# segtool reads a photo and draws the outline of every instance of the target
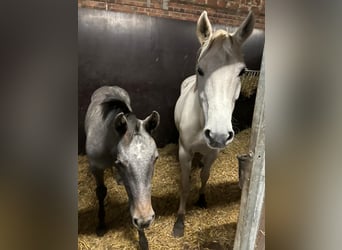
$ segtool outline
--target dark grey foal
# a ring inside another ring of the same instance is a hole
[[[158,156],[157,148],[154,140],[150,134],[158,127],[160,118],[159,114],[155,111],[149,116],[143,120],[139,120],[132,112],[130,104],[130,99],[126,91],[120,87],[112,86],[105,86],[96,90],[91,97],[91,102],[88,108],[85,121],[86,141],[86,150],[89,161],[90,169],[95,177],[97,186],[96,193],[99,204],[98,218],[99,222],[96,232],[98,236],[102,236],[106,231],[104,201],[107,193],[107,189],[104,183],[104,169],[114,167],[125,187],[129,200],[130,210],[133,224],[139,231],[139,241],[141,249],[148,249],[148,243],[143,230],[151,225],[155,216],[151,203],[151,184],[154,168],[154,164]]]

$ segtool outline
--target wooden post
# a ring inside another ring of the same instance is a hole
[[[240,210],[237,228],[234,245],[234,250],[252,250],[256,249],[257,235],[258,237],[258,245],[257,249],[264,249],[264,237],[263,238],[258,235],[260,226],[263,225],[264,214],[262,217],[264,209],[265,183],[265,103],[264,99],[265,89],[265,72],[264,57],[263,55],[255,105],[252,126],[251,139],[249,149],[249,154],[251,157],[251,165],[249,178],[245,178],[242,191]],[[265,235],[264,232],[261,232],[263,236]]]

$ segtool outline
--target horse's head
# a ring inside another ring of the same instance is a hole
[[[160,116],[155,110],[154,112],[144,120],[139,120],[133,114],[127,115],[121,113],[116,116],[114,120],[114,127],[120,138],[117,149],[115,165],[122,179],[129,198],[130,208],[130,212],[132,217],[132,221],[135,227],[139,229],[147,228],[153,221],[155,216],[151,202],[151,183],[154,170],[154,165],[158,155],[157,147],[154,140],[151,136],[152,131],[156,129],[159,124]]]
[[[214,148],[223,148],[233,140],[234,134],[231,120],[236,99],[239,97],[241,85],[240,78],[245,68],[241,47],[243,43],[253,31],[254,23],[254,16],[251,12],[237,30],[232,35],[222,29],[212,33],[212,27],[207,16],[207,12],[205,10],[197,21],[197,35],[201,45],[200,52],[196,67],[197,85],[200,101],[204,116],[204,137],[209,147]]]

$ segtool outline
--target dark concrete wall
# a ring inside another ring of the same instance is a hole
[[[142,15],[122,13],[100,10],[79,8],[78,26],[79,64],[78,82],[79,104],[79,152],[84,153],[85,138],[84,127],[84,117],[90,101],[90,97],[94,90],[103,85],[117,85],[127,90],[130,95],[133,109],[140,119],[144,118],[154,110],[158,111],[162,117],[159,129],[155,132],[154,136],[159,147],[171,142],[176,142],[178,136],[173,119],[174,106],[179,95],[180,83],[188,76],[194,74],[196,57],[199,46],[195,33],[196,24],[192,22],[151,17]],[[244,48],[245,57],[248,68],[259,70],[264,40],[264,32],[259,32],[251,37]]]

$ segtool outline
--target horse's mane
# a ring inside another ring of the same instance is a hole
[[[230,39],[230,35],[227,31],[220,29],[215,31],[214,32],[211,36],[210,39],[208,39],[202,44],[197,53],[198,57],[197,55],[196,69],[194,70],[197,70],[199,61],[209,50],[215,41],[221,40],[225,39],[229,37]],[[197,89],[197,77],[196,79],[196,83],[194,89],[195,92]]]
[[[215,41],[220,39],[224,39],[228,37],[229,37],[229,33],[227,31],[220,29],[214,32],[210,38],[211,39],[208,39],[203,43],[198,52],[198,55],[197,64],[199,61],[204,55],[211,47],[214,42]]]
[[[125,102],[115,97],[108,97],[103,101],[101,105],[102,107],[102,119],[105,121],[111,111],[116,111],[115,114],[122,112],[125,114],[129,113],[130,111],[130,110]]]

